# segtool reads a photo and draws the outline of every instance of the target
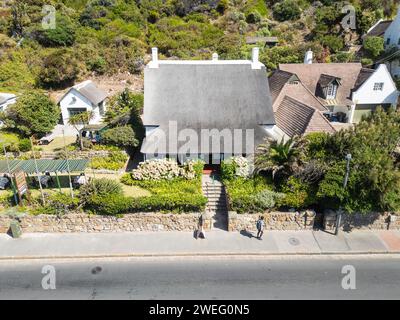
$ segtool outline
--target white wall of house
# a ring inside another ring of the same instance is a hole
[[[91,111],[94,113],[94,117],[90,122],[90,124],[98,124],[102,122],[102,115],[100,114],[100,110],[98,106],[93,105],[90,101],[76,90],[72,88],[63,98],[60,102],[60,106],[62,115],[63,122],[66,126],[70,117],[70,110],[77,110],[75,111],[82,110]]]
[[[0,93],[0,95],[8,100],[1,104],[0,105],[0,111],[5,111],[7,108],[9,106],[16,103],[17,99],[17,97],[13,94],[4,93]]]
[[[400,6],[399,6],[397,15],[394,21],[393,21],[385,32],[384,36],[384,40],[385,48],[389,49],[394,47],[400,49]],[[387,66],[389,70],[394,77],[400,77],[400,59],[396,59],[396,60],[389,62],[386,63]]]
[[[353,123],[353,118],[356,105],[378,105],[389,104],[395,107],[397,104],[399,96],[399,92],[388,70],[386,65],[381,64],[365,83],[355,92],[352,95],[352,100],[354,104],[351,109],[349,118],[349,122]],[[377,87],[382,89],[376,90]]]
[[[395,60],[386,62],[385,63],[388,69],[394,78],[396,78],[400,79],[400,59],[397,59],[399,60]]]
[[[395,84],[385,64],[381,64],[365,83],[355,92],[352,95],[352,101],[356,104],[386,104],[397,105],[397,101],[399,96],[399,93]],[[374,86],[379,83],[383,83],[382,90],[374,90]]]
[[[390,25],[385,32],[384,37],[385,41],[385,45],[386,47],[395,46],[399,48],[400,48],[400,6],[399,6],[397,15],[395,19]]]

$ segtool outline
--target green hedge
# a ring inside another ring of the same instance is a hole
[[[239,213],[258,213],[275,207],[277,201],[281,199],[283,195],[272,190],[272,186],[267,179],[261,176],[255,176],[253,179],[247,179],[238,177],[232,180],[223,180],[228,194],[230,209]]]
[[[141,181],[133,180],[128,173],[121,180],[124,184],[138,186],[150,191],[152,195],[148,197],[135,198],[133,201],[131,210],[135,212],[143,211],[144,212],[158,211],[177,212],[200,212],[204,210],[207,202],[207,198],[202,193],[201,183],[200,179],[189,180],[178,178],[173,180],[149,181]]]

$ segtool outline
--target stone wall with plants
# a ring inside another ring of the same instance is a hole
[[[362,230],[400,230],[400,216],[392,214],[387,212],[382,213],[376,212],[365,214],[356,213],[354,214],[348,214],[346,213],[342,214],[341,223],[341,228],[343,231]],[[332,212],[325,214],[324,217],[323,226],[326,231],[335,231],[337,212],[332,211]]]
[[[263,216],[265,220],[265,230],[312,230],[314,226],[314,221],[316,215],[314,211],[308,210],[310,211],[296,212],[272,212],[256,215],[258,214],[238,214],[235,212],[229,212],[228,221],[228,231],[243,231],[256,232],[256,223],[259,217]]]
[[[128,232],[151,231],[193,231],[197,228],[200,215],[200,213],[181,214],[182,215],[171,214],[149,213],[143,213],[127,214],[119,217],[113,216],[108,216],[90,215],[83,213],[78,213],[60,216],[43,214],[41,215],[22,215],[18,219],[23,232],[32,233],[40,232],[47,233],[61,233],[84,232]],[[0,214],[0,233],[4,233],[8,232],[11,222],[15,219],[5,214]]]

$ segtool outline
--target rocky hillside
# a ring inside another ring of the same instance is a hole
[[[277,47],[262,49],[261,58],[270,70],[276,68],[278,63],[301,62],[305,51],[309,48],[313,49],[319,61],[350,61],[358,59],[351,49],[360,42],[360,36],[380,18],[389,17],[394,14],[397,0],[350,0],[356,11],[357,25],[356,30],[346,31],[340,26],[345,13],[341,12],[346,2],[329,0],[314,1],[308,0],[89,0],[6,0],[0,6],[0,91],[16,92],[39,89],[60,90],[83,78],[126,74],[140,76],[151,46],[157,46],[164,58],[196,59],[209,58],[214,51],[218,52],[223,59],[248,58],[252,46],[245,43],[248,36],[276,36],[280,40]],[[56,29],[43,29],[42,22],[45,17],[51,17],[51,11],[43,10],[43,6],[49,4],[55,8]]]

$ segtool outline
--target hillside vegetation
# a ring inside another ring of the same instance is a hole
[[[306,49],[313,48],[318,61],[351,61],[355,57],[347,49],[360,42],[360,36],[379,19],[395,15],[395,0],[350,0],[356,9],[357,19],[357,29],[347,33],[339,24],[345,15],[341,11],[346,2],[329,0],[313,1],[305,0],[140,0],[9,0],[0,9],[0,91],[18,92],[35,89],[62,89],[90,75],[111,75],[125,72],[140,74],[145,63],[144,58],[152,46],[157,46],[164,58],[198,59],[209,58],[213,52],[219,52],[221,59],[249,58],[250,48],[246,43],[246,36],[278,36],[279,46],[262,49],[261,59],[269,69],[276,68],[278,63],[302,62]],[[51,4],[56,8],[56,29],[42,29],[42,21],[46,13],[42,11],[43,6]]]

